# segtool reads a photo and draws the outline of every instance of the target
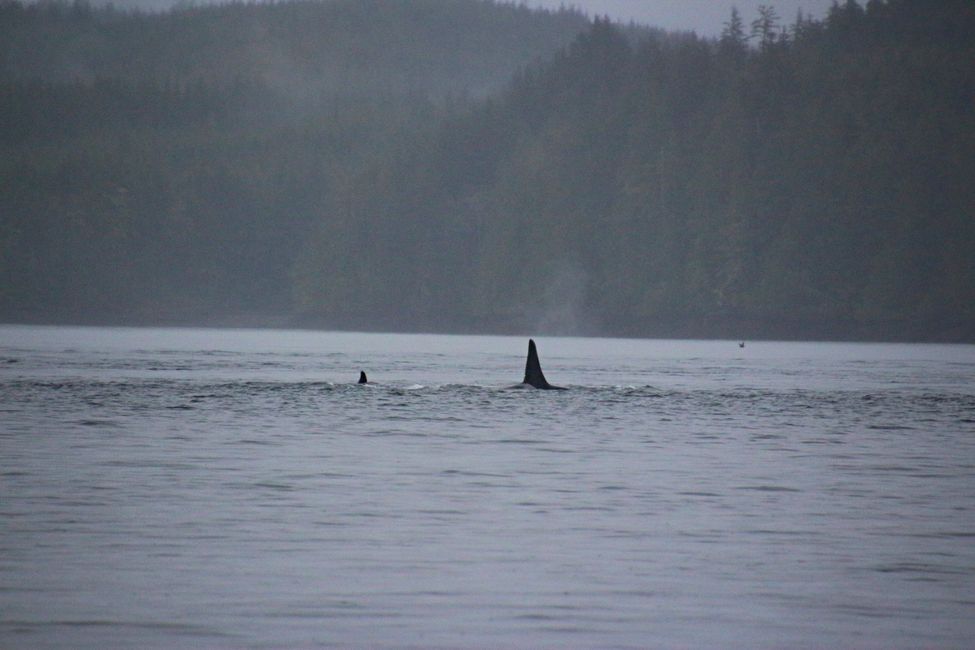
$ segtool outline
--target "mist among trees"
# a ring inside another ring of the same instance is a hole
[[[622,27],[571,11],[547,12],[477,0],[343,0],[188,8],[150,15],[64,4],[27,5],[6,0],[0,8],[0,321],[276,325],[379,330],[588,334],[691,337],[975,340],[975,6],[965,0],[838,3],[824,20],[784,19],[765,7],[755,16],[731,15],[720,40]]]

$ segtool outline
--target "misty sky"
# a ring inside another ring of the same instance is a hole
[[[529,5],[553,8],[561,6],[574,6],[591,15],[607,15],[613,19],[636,22],[662,27],[669,30],[693,30],[702,35],[713,36],[719,34],[730,13],[732,6],[737,6],[747,25],[755,17],[757,6],[761,4],[773,6],[784,23],[793,23],[800,7],[805,14],[818,18],[823,16],[834,0],[530,0]]]
[[[693,30],[702,35],[715,36],[719,34],[730,13],[731,6],[737,6],[748,26],[756,14],[756,9],[760,4],[773,5],[784,23],[791,24],[800,8],[807,14],[820,19],[834,0],[527,0],[528,5],[556,9],[562,6],[574,6],[593,16],[607,15],[614,20],[627,21],[632,20],[639,23],[661,27],[670,30]],[[114,6],[126,8],[160,9],[172,6],[177,0],[114,0]],[[105,0],[93,0],[95,4],[102,4]],[[209,0],[197,0],[198,3],[205,4]]]

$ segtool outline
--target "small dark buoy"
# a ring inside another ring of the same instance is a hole
[[[367,377],[364,371],[360,371],[360,376],[358,382],[360,384],[366,384],[367,382]]]

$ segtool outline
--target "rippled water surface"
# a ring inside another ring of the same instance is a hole
[[[864,648],[971,647],[975,625],[975,347],[955,346],[751,343],[545,338],[537,340],[546,376],[569,391],[508,390],[522,377],[526,338],[341,334],[273,331],[0,327],[0,647],[646,647],[853,647]],[[360,368],[374,385],[355,385]]]

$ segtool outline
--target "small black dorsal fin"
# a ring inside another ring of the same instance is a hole
[[[367,379],[366,373],[364,371],[360,371],[360,374],[358,382],[360,384],[366,384],[368,380]]]
[[[523,383],[527,384],[536,388],[545,389],[552,388],[545,378],[540,365],[535,343],[532,339],[530,339]]]

